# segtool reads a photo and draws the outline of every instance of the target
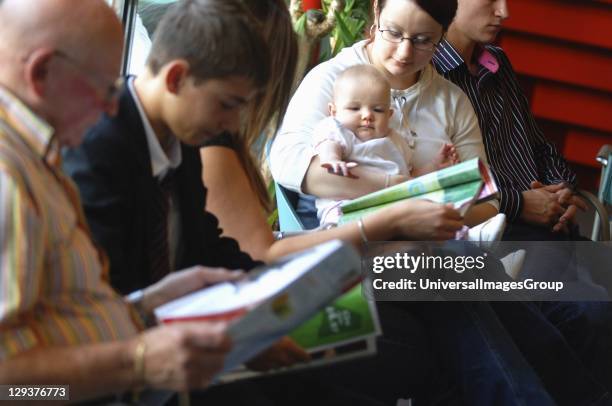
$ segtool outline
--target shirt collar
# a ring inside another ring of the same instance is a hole
[[[134,77],[128,78],[128,88],[133,97],[144,127],[151,160],[151,170],[154,177],[162,178],[171,169],[175,169],[182,163],[182,155],[179,140],[175,137],[171,138],[168,154],[165,153],[157,137],[145,112],[134,86]]]
[[[59,147],[56,145],[49,149],[49,144],[53,141],[54,129],[48,123],[38,116],[27,106],[7,89],[0,85],[0,115],[11,127],[15,129],[22,139],[36,155],[46,160],[51,164],[55,164],[57,160]],[[47,153],[50,149],[51,153]]]
[[[464,60],[454,47],[445,39],[444,37],[438,45],[433,57],[434,60],[439,69],[442,71],[441,73],[445,74],[452,70],[453,70],[464,64]]]
[[[457,50],[444,37],[438,46],[436,52],[433,57],[442,74],[446,74],[450,71],[455,69],[464,64],[464,60]],[[496,73],[499,68],[499,63],[497,59],[486,47],[478,46],[476,50],[479,64],[491,73]]]

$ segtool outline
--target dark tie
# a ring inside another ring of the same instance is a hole
[[[154,283],[166,276],[171,270],[168,235],[168,225],[170,202],[171,196],[175,186],[175,174],[171,169],[158,184],[159,190],[152,202],[152,206],[153,210],[151,242],[150,247],[151,269],[151,282]]]

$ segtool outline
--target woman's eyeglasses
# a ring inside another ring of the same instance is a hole
[[[401,32],[395,30],[389,29],[378,28],[378,30],[381,34],[382,39],[386,40],[386,41],[398,44],[402,43],[405,40],[409,41],[416,50],[425,51],[434,51],[438,45],[432,41],[428,38],[420,36],[408,37],[403,36]],[[380,28],[380,22],[378,26]]]

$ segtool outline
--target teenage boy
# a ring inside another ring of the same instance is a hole
[[[65,153],[64,168],[77,184],[81,193],[86,215],[95,239],[109,254],[112,285],[122,292],[131,292],[155,281],[173,270],[201,264],[248,270],[258,264],[241,251],[234,240],[222,237],[216,217],[205,211],[206,190],[201,181],[201,166],[198,148],[207,138],[235,128],[240,119],[240,112],[255,92],[265,84],[268,78],[268,49],[256,28],[236,2],[202,1],[181,1],[172,6],[158,26],[145,72],[137,77],[128,77],[120,95],[118,113],[115,117],[104,116],[86,135],[82,145]]]

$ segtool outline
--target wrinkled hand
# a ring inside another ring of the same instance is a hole
[[[144,376],[146,385],[154,388],[181,391],[192,389],[202,389],[209,385],[211,379],[223,369],[225,357],[231,348],[230,340],[226,333],[227,324],[222,322],[198,322],[196,323],[179,323],[156,327],[142,334],[142,339],[145,343],[144,364],[145,369]],[[133,348],[135,349],[137,340],[134,340]]]
[[[552,231],[557,232],[562,232],[568,234],[570,231],[570,225],[573,225],[575,222],[575,215],[577,211],[577,207],[574,205],[569,205],[565,211],[559,218],[558,222],[553,225]]]
[[[350,172],[350,169],[354,168],[359,165],[355,162],[347,162],[339,160],[327,160],[321,162],[321,167],[327,169],[329,173],[333,173],[334,174],[352,178],[358,178],[357,176]]]
[[[565,183],[561,183],[553,185],[544,185],[537,181],[531,183],[532,189],[540,189],[554,194],[558,204],[562,207],[562,213],[558,216],[558,220],[552,222],[552,230],[556,232],[569,232],[569,225],[574,223],[576,214],[579,209],[584,211],[588,208],[585,202],[572,191]]]
[[[282,367],[287,367],[302,362],[306,362],[310,360],[309,354],[296,344],[293,340],[288,337],[284,337],[272,346],[255,357],[246,364],[251,369],[257,371],[265,371]]]
[[[555,193],[563,188],[562,185],[554,185],[550,188],[538,187],[539,185],[534,182],[532,184],[533,189],[522,192],[523,198],[523,206],[521,216],[524,221],[533,224],[550,227],[557,223],[559,219],[565,210],[558,201],[558,197]]]
[[[168,275],[158,282],[146,288],[144,292],[143,307],[149,311],[170,301],[202,288],[222,282],[236,280],[244,276],[243,271],[230,271],[223,268],[209,268],[200,266],[196,266],[184,270],[173,272]]]
[[[436,203],[426,200],[415,199],[402,202],[391,207],[395,210],[397,210],[396,235],[404,237],[412,240],[421,241],[447,240],[454,238],[456,232],[461,229],[464,224],[463,218],[458,211],[454,208],[452,204],[442,204]]]

